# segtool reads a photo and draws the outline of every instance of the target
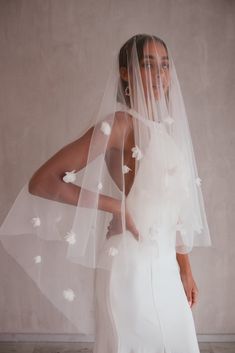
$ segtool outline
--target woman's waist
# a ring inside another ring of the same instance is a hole
[[[175,259],[176,255],[175,244],[175,231],[170,231],[172,232],[161,230],[157,233],[139,233],[139,240],[136,239],[132,232],[127,230],[123,233],[111,236],[106,242],[106,247],[107,253],[113,256],[124,254],[128,255],[131,259],[133,257],[141,259],[141,258],[145,259],[150,256],[150,257],[158,259],[162,261],[165,259]]]

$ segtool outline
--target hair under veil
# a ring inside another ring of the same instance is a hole
[[[73,166],[63,171],[55,189],[53,171],[48,170],[46,187],[39,184],[34,194],[30,192],[29,183],[24,185],[0,228],[1,240],[5,250],[15,259],[35,282],[44,295],[64,314],[80,333],[88,334],[92,332],[92,312],[84,319],[85,308],[94,301],[93,284],[95,269],[112,270],[113,263],[122,248],[122,266],[121,271],[125,272],[130,264],[128,260],[130,242],[135,242],[139,251],[144,246],[150,246],[157,257],[161,250],[158,243],[158,232],[170,231],[172,235],[170,245],[177,253],[187,254],[196,246],[211,246],[211,241],[206,216],[201,188],[201,180],[198,174],[186,112],[172,56],[164,41],[155,36],[140,34],[130,38],[114,56],[111,70],[100,106],[94,120],[87,128],[90,134],[89,150],[81,152]],[[117,206],[118,212],[111,212],[103,207],[104,201],[112,206]],[[130,225],[127,221],[127,215],[131,215],[137,231],[132,233]],[[66,195],[72,192],[78,196],[74,202],[69,201]],[[84,287],[89,281],[90,291],[85,291]],[[112,227],[117,230],[112,234]]]

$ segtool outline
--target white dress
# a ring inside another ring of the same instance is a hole
[[[142,159],[130,192],[127,197],[127,204],[143,237],[139,244],[128,230],[124,235],[114,235],[107,240],[107,247],[114,247],[119,249],[113,258],[111,272],[104,269],[97,269],[95,285],[96,295],[96,337],[94,349],[94,353],[200,353],[195,328],[192,312],[186,296],[180,276],[178,263],[176,258],[175,241],[176,232],[174,226],[177,221],[181,193],[183,185],[180,184],[179,159],[179,152],[171,137],[166,135],[165,131],[160,124],[153,123],[153,138],[147,151]],[[165,150],[169,152],[169,175],[164,179],[166,187],[156,187],[156,181],[161,179],[161,154],[159,150],[159,142],[162,138]],[[128,268],[127,272],[119,271],[126,255],[125,248],[128,247]],[[149,180],[143,188],[143,180]],[[158,140],[158,150],[154,144]],[[107,253],[106,247],[103,254]]]

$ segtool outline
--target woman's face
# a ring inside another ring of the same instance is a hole
[[[153,95],[156,100],[160,100],[161,89],[161,85],[165,96],[168,90],[170,81],[169,64],[169,60],[167,52],[165,48],[162,44],[157,42],[153,40],[146,43],[143,49],[143,58],[139,61],[139,66],[143,89],[146,101]],[[129,73],[130,77],[128,77],[128,70],[123,67],[120,70],[120,74],[123,80],[128,81],[131,87],[131,91],[134,92],[135,88],[133,85],[137,81],[133,79],[134,70],[130,67]],[[137,76],[139,71],[137,69]]]
[[[166,49],[162,44],[155,41],[151,41],[146,43],[144,47],[143,53],[143,57],[140,62],[140,70],[145,97],[149,97],[151,89],[156,100],[160,100],[160,86],[161,84],[165,96],[168,90],[170,78],[169,71],[169,60]]]

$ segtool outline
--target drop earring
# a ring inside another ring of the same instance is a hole
[[[130,96],[130,90],[128,85],[127,85],[124,92],[126,96]]]

